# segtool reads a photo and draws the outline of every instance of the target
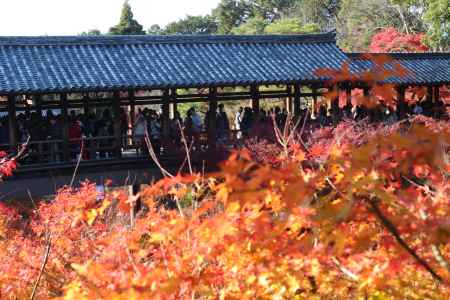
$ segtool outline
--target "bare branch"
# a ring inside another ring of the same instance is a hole
[[[146,129],[144,139],[146,143],[149,154],[152,159],[158,167],[162,173],[164,177],[168,177],[173,178],[174,176],[164,168],[162,166],[154,151],[153,147],[149,138],[148,132]]]
[[[38,286],[40,281],[42,277],[49,257],[51,246],[51,238],[52,237],[48,236],[45,251],[43,262],[42,262],[38,277],[33,287],[32,294],[31,292],[30,300],[33,300],[35,297]]]
[[[179,119],[177,122],[179,127],[182,139],[183,144],[186,152],[186,158],[188,163],[189,171],[192,176],[193,172],[190,156],[190,151],[192,146],[192,142],[191,145],[191,147],[188,147],[186,138],[181,125],[179,121]]]
[[[79,166],[81,162],[82,156],[84,149],[84,139],[82,139],[81,142],[81,146],[79,155],[77,161],[77,163],[74,170],[70,184],[70,188],[72,188],[74,183]]]

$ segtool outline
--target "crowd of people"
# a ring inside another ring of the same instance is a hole
[[[168,138],[163,142],[163,120],[161,112],[149,108],[139,109],[132,125],[130,115],[122,108],[120,112],[120,126],[114,126],[116,118],[109,109],[88,113],[78,113],[74,110],[70,110],[68,122],[69,159],[76,160],[81,152],[82,159],[90,159],[113,158],[117,150],[136,149],[141,155],[148,154],[147,144],[145,138],[147,133],[155,154],[183,148],[183,135],[194,150],[206,147],[205,138],[212,121],[211,114],[216,114],[215,121],[216,145],[229,145],[231,140],[241,140],[254,137],[274,141],[274,119],[276,125],[283,128],[288,116],[287,110],[275,107],[268,110],[260,109],[256,111],[249,107],[240,107],[230,121],[223,104],[219,104],[217,111],[207,111],[203,114],[192,107],[187,111],[184,120],[179,112],[175,111],[168,126]],[[421,114],[431,117],[440,118],[448,118],[446,105],[440,100],[435,103],[428,101],[424,101],[410,105],[405,103],[396,110],[381,103],[371,108],[361,105],[355,107],[349,104],[333,112],[333,106],[320,105],[313,115],[308,109],[301,109],[300,116],[310,131],[316,128],[335,125],[343,119],[349,119],[358,120],[367,119],[371,122],[382,122],[393,123],[406,116]],[[22,143],[30,139],[30,150],[29,161],[39,161],[44,159],[41,154],[45,151],[47,160],[53,162],[60,162],[64,160],[63,121],[61,114],[56,114],[50,109],[42,116],[35,112],[20,113],[16,118],[18,143]],[[7,116],[0,118],[0,144],[5,145],[9,143],[9,125]],[[115,138],[114,131],[120,129],[121,138],[120,142]]]
[[[16,119],[16,137],[18,143],[22,143],[29,142],[29,149],[27,157],[27,161],[35,162],[44,159],[54,162],[61,162],[64,158],[63,140],[64,136],[64,119],[60,113],[56,113],[52,110],[48,110],[40,115],[36,112],[30,112],[20,113]],[[114,122],[115,118],[109,109],[105,109],[100,114],[92,113],[78,113],[74,110],[70,110],[68,118],[69,159],[75,160],[80,153],[82,145],[84,149],[82,153],[84,159],[99,158],[105,158],[113,156],[114,139],[110,137],[114,136]],[[10,133],[8,120],[7,116],[3,116],[0,120],[0,145],[5,145],[10,143]],[[124,120],[123,124],[127,124],[125,111],[122,109],[120,118]],[[127,125],[121,127],[121,131],[126,135]],[[48,155],[41,155],[45,153]]]

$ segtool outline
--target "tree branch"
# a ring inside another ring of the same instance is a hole
[[[51,237],[48,237],[46,246],[44,258],[42,263],[38,277],[33,287],[32,294],[31,292],[30,300],[33,300],[35,297],[38,286],[41,279],[43,275],[45,267],[47,263],[49,257],[51,246]]]
[[[393,235],[396,240],[415,260],[431,274],[433,278],[440,282],[443,281],[442,277],[436,273],[428,263],[422,258],[404,241],[395,225],[383,214],[378,204],[378,200],[374,199],[366,199],[372,209],[377,218],[378,218],[384,227]]]

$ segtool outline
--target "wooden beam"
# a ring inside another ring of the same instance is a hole
[[[120,159],[122,155],[121,149],[122,147],[122,134],[121,129],[122,131],[120,104],[120,92],[118,91],[114,91],[113,94],[113,99],[112,103],[113,109],[113,115],[114,143],[114,149],[115,157],[116,159]]]
[[[70,122],[68,114],[68,107],[67,94],[60,94],[61,117],[62,122],[62,126],[63,148],[63,159],[66,163],[70,160],[69,143],[69,122]]]
[[[217,118],[216,114],[217,110],[217,100],[216,96],[217,94],[217,90],[215,87],[211,87],[209,90],[208,98],[209,102],[209,109],[208,124],[207,128],[208,144],[210,148],[215,148],[216,144],[217,136],[217,132],[216,128],[217,124],[216,120]]]
[[[11,150],[12,151],[16,151],[17,149],[18,140],[17,133],[16,113],[16,109],[15,102],[16,96],[14,95],[9,95],[8,98],[8,104],[7,102],[8,109],[8,113],[9,135],[9,139]]]
[[[259,87],[256,85],[251,85],[250,89],[251,95],[251,104],[252,108],[255,113],[259,113],[260,109],[260,100]]]
[[[300,84],[295,84],[294,87],[294,94],[293,111],[295,116],[300,116],[301,110],[301,88]]]

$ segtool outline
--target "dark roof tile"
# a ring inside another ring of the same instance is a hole
[[[319,68],[339,68],[347,57],[336,45],[333,34],[315,34],[311,35],[228,36],[111,36],[89,37],[0,37],[0,93],[76,91],[134,88],[190,87],[235,85],[253,83],[263,84],[302,81],[318,81],[323,79],[314,75],[314,71]]]
[[[398,63],[410,72],[407,76],[399,78],[400,77],[392,77],[385,81],[387,82],[407,85],[450,84],[450,53],[430,53],[422,52],[420,53],[382,53],[370,54],[373,55],[388,55],[393,57],[394,61]],[[351,61],[351,66],[354,71],[359,71],[367,69],[371,67],[372,63],[366,59],[362,58],[360,53],[349,53],[347,54]]]

